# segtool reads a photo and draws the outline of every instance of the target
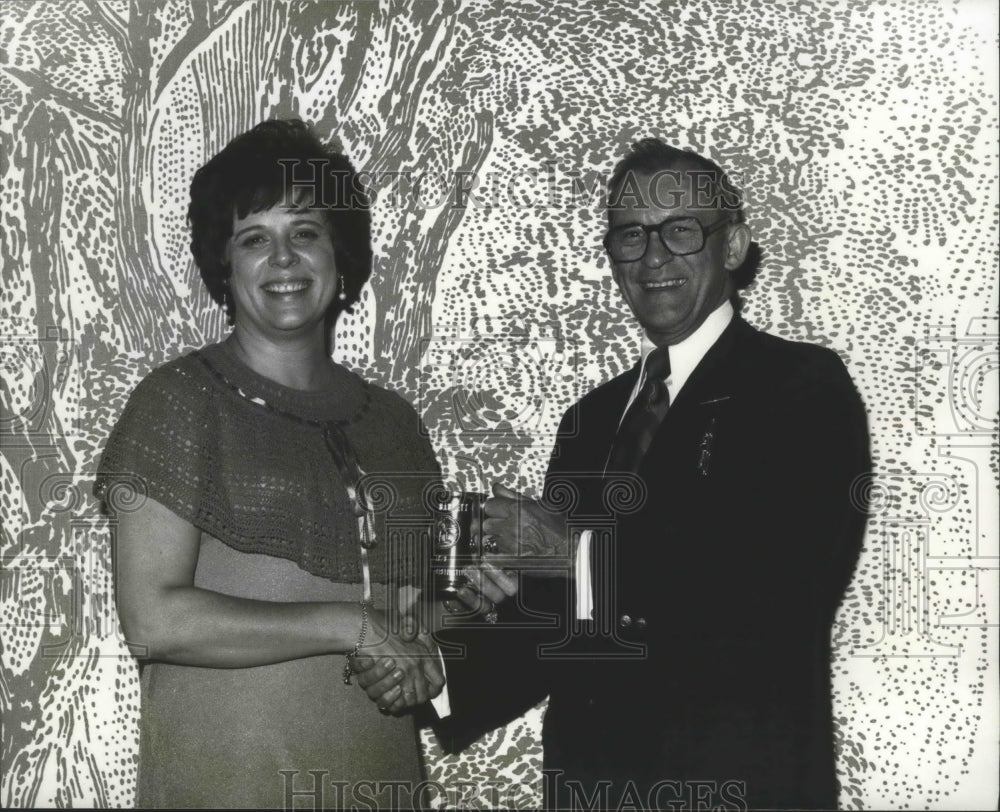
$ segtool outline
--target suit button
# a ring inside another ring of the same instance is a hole
[[[627,628],[631,626],[632,622],[632,618],[627,614],[623,614],[619,619],[619,625],[623,628]]]
[[[635,624],[636,628],[641,630],[646,628],[647,622],[645,618],[641,617],[635,619]]]

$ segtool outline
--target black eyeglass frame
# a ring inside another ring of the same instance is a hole
[[[650,234],[656,232],[665,249],[675,256],[686,256],[698,253],[704,249],[709,236],[726,224],[736,222],[728,217],[724,217],[708,226],[704,226],[697,218],[691,215],[670,217],[657,224],[647,225],[640,223],[626,223],[609,230],[603,238],[602,243],[612,260],[618,262],[633,262],[642,259],[648,251]],[[690,251],[678,252],[671,249],[664,238],[662,231],[667,225],[680,221],[691,221],[697,224],[701,232],[702,239],[699,247]],[[635,257],[631,259],[617,259],[614,255],[609,244],[613,235],[624,229],[630,229],[637,227],[643,229],[645,233],[645,242],[642,251]]]

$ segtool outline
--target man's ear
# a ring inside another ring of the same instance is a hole
[[[735,223],[728,228],[726,251],[724,266],[729,272],[741,267],[746,258],[752,238],[751,231],[745,223]]]

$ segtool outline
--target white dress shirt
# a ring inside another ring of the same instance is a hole
[[[694,370],[708,351],[716,342],[734,317],[733,305],[727,300],[709,315],[701,325],[692,334],[682,341],[669,347],[670,373],[666,380],[667,389],[672,403]],[[581,533],[575,557],[576,619],[587,620],[592,619],[593,599],[590,566],[590,545],[593,531],[586,530]],[[645,372],[646,358],[657,346],[644,335],[641,348],[642,356],[640,373],[620,419],[619,424],[645,382]]]

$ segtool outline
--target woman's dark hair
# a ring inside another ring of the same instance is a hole
[[[335,298],[327,320],[356,303],[372,269],[370,200],[348,158],[325,147],[300,119],[266,121],[235,138],[195,173],[190,190],[188,217],[192,232],[191,251],[212,299],[225,308],[231,325],[235,319],[234,304],[228,282],[232,270],[225,259],[225,247],[232,234],[234,220],[276,206],[286,199],[301,200],[323,210],[334,249],[337,271],[341,275],[345,299]]]
[[[743,193],[717,163],[692,151],[677,149],[656,138],[645,138],[634,143],[628,152],[615,166],[607,186],[609,211],[616,203],[629,175],[637,173],[652,174],[664,170],[691,168],[711,178],[715,189],[715,200],[718,207],[727,212],[734,223],[745,223]],[[739,291],[749,286],[757,276],[762,258],[762,252],[758,243],[752,240],[743,263],[731,272],[735,290]],[[739,310],[741,303],[738,294],[734,293],[733,304]]]

